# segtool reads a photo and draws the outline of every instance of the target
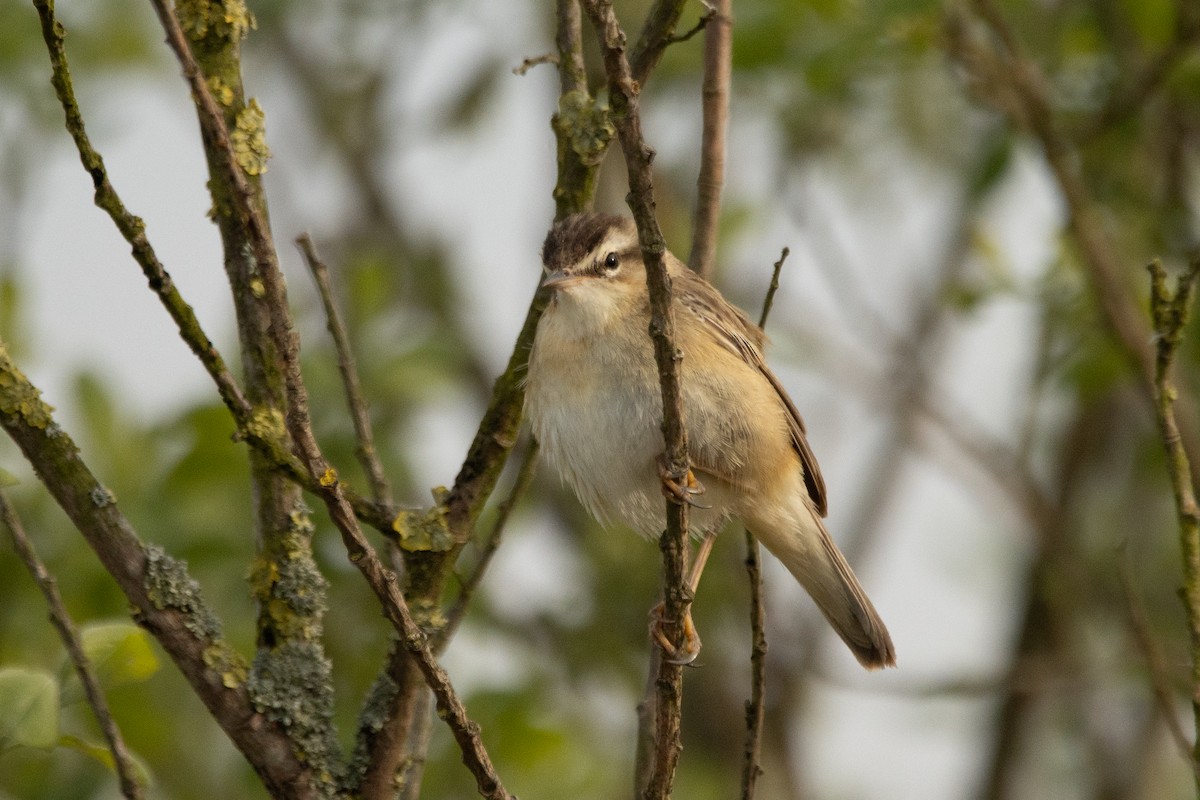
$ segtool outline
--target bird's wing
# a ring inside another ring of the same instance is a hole
[[[671,277],[684,285],[673,294],[687,311],[699,317],[717,333],[716,340],[755,368],[769,381],[787,412],[787,418],[793,446],[801,461],[806,487],[816,509],[822,517],[827,514],[826,488],[819,466],[807,440],[803,419],[777,377],[766,365],[762,350],[765,337],[761,329],[749,320],[744,313],[724,300],[714,287],[690,269],[684,268]]]

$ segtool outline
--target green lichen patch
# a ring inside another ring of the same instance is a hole
[[[53,423],[52,414],[53,408],[42,400],[38,389],[34,387],[12,361],[5,346],[0,342],[0,415],[10,418],[18,418],[25,426],[46,431]]]
[[[243,0],[176,0],[175,7],[182,28],[190,40],[213,46],[221,43],[235,44],[244,39],[250,31],[256,28],[256,21]]]
[[[256,406],[251,412],[245,424],[245,435],[253,439],[268,444],[273,460],[280,462],[286,461],[289,455],[287,448],[287,432],[284,414],[277,408],[269,406]]]
[[[435,503],[429,510],[402,510],[393,521],[392,528],[398,535],[402,549],[411,552],[447,552],[453,547],[454,541],[449,531],[445,502],[449,494],[447,488],[438,486],[433,491]]]
[[[557,113],[552,118],[552,126],[560,135],[564,135],[583,164],[591,166],[598,165],[603,158],[615,133],[608,107],[597,103],[586,91],[570,91],[561,96]]]
[[[221,105],[227,108],[231,106],[236,98],[237,94],[232,86],[220,76],[216,75],[211,75],[207,80],[208,88],[214,99]]]
[[[247,175],[256,176],[264,174],[267,170],[270,151],[266,141],[265,128],[265,114],[256,99],[252,98],[246,106],[238,113],[235,126],[230,134],[231,142],[238,165]]]
[[[175,609],[183,614],[186,628],[197,637],[213,640],[219,639],[221,634],[220,622],[213,611],[204,602],[199,584],[188,572],[186,563],[169,555],[158,545],[148,545],[145,549],[145,570],[144,583],[149,599],[160,610]]]
[[[260,649],[253,663],[246,685],[255,708],[270,720],[283,726],[296,747],[297,756],[312,768],[322,781],[322,795],[331,796],[335,793],[337,776],[340,772],[340,752],[332,726],[331,664],[319,646],[310,642],[289,641],[272,650]]]
[[[249,667],[242,655],[227,644],[223,639],[208,646],[203,652],[202,657],[206,666],[220,675],[223,686],[232,689],[244,684],[248,678]]]
[[[313,560],[310,543],[314,527],[307,509],[302,505],[290,514],[288,528],[279,535],[271,552],[262,554],[257,558],[249,576],[252,592],[270,619],[271,627],[284,639],[297,638],[314,641],[319,640],[322,630],[322,619],[327,607],[326,599],[328,583]]]

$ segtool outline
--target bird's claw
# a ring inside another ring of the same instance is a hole
[[[693,471],[689,468],[683,481],[677,480],[661,457],[658,463],[658,472],[661,482],[662,491],[665,497],[680,505],[685,504],[698,509],[711,509],[711,506],[700,503],[696,498],[706,492],[705,488],[696,478]]]
[[[701,640],[692,619],[690,611],[686,612],[682,621],[683,633],[683,640],[679,647],[675,646],[664,633],[662,629],[663,616],[665,607],[663,603],[659,603],[650,611],[650,635],[663,651],[665,661],[672,664],[683,665],[691,665],[697,658],[701,649]]]

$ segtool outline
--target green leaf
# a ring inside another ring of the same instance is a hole
[[[14,475],[6,470],[2,467],[0,467],[0,489],[10,487],[20,483],[19,479]]]
[[[129,622],[90,623],[81,630],[81,638],[84,651],[93,666],[101,683],[107,687],[111,687],[145,681],[159,669],[159,661],[150,643],[149,636],[144,630]]]
[[[58,746],[75,750],[103,764],[106,768],[115,773],[115,760],[111,751],[105,744],[85,740],[70,734],[65,734],[58,741]],[[143,787],[151,786],[151,776],[145,763],[134,754],[130,754],[133,766],[134,778]]]
[[[57,742],[58,735],[59,686],[54,677],[45,671],[14,667],[0,669],[0,749],[17,745],[32,747],[51,747]]]

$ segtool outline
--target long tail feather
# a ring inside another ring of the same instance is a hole
[[[895,666],[896,659],[894,646],[887,628],[845,559],[814,512],[800,521],[800,531],[781,531],[779,525],[762,525],[752,530],[766,548],[781,561],[808,592],[833,628],[863,666],[872,669]]]

